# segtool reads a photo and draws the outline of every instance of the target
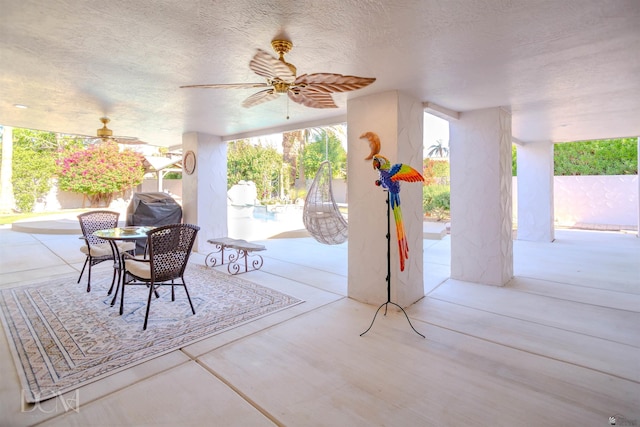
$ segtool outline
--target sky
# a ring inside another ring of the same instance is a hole
[[[424,113],[424,149],[428,150],[430,146],[435,145],[437,140],[441,140],[445,143],[442,145],[448,148],[449,144],[449,123],[445,120],[427,113]]]
[[[449,123],[445,120],[427,113],[424,113],[424,149],[427,150],[439,140],[443,141],[446,148],[449,144]],[[272,146],[281,152],[282,135],[278,133],[279,134],[267,135],[252,139],[254,144],[260,142],[264,145]],[[347,142],[345,137],[342,143],[343,147],[347,150]]]

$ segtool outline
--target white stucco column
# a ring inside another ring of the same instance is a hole
[[[227,236],[227,147],[220,137],[196,132],[183,133],[183,155],[188,151],[193,151],[196,156],[196,167],[194,173],[190,175],[183,171],[182,182],[183,222],[195,224],[201,227],[194,247],[195,251],[206,247],[208,239]]]
[[[513,276],[512,208],[511,191],[512,184],[511,161],[511,114],[503,108],[490,108],[461,113],[459,120],[450,122],[451,206],[451,278],[478,283],[501,286],[507,283]]]
[[[374,184],[379,174],[373,169],[371,160],[363,160],[370,152],[367,140],[359,137],[369,131],[377,134],[381,141],[381,153],[393,163],[405,163],[422,172],[423,142],[423,107],[421,102],[402,92],[390,91],[348,100],[348,159],[349,229],[348,260],[348,296],[357,300],[371,304],[381,304],[387,301],[387,207],[386,203],[387,193]],[[404,224],[409,246],[409,256],[404,271],[400,272],[397,241],[393,214],[391,214],[390,252],[391,256],[391,301],[405,307],[424,297],[423,268],[423,229],[422,184],[405,182],[401,186],[400,198]]]
[[[15,206],[14,199],[12,181],[12,169],[13,147],[13,128],[8,126],[2,126],[2,164],[0,170],[1,177],[0,178],[0,212],[5,213],[10,213]]]
[[[517,146],[517,161],[518,213],[517,240],[549,242],[554,241],[554,144],[550,140],[541,142],[532,142]]]

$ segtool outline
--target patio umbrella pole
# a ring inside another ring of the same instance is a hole
[[[426,337],[417,331],[412,324],[405,310],[401,306],[396,303],[391,301],[391,271],[390,248],[390,196],[388,190],[386,202],[387,206],[387,231],[386,235],[387,243],[387,274],[386,278],[387,284],[387,301],[379,306],[375,313],[372,321],[368,328],[362,333],[359,335],[361,336],[365,335],[372,327],[374,323],[378,313],[382,307],[385,307],[384,315],[386,316],[387,312],[387,308],[389,304],[392,304],[400,309],[405,316],[411,328],[416,333],[425,339]]]

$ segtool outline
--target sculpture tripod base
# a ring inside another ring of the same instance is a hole
[[[425,336],[417,331],[412,324],[405,310],[399,305],[391,301],[391,284],[390,249],[390,205],[389,194],[387,191],[387,231],[386,235],[387,243],[387,274],[386,278],[387,286],[387,301],[379,306],[370,325],[360,336],[362,336],[368,332],[372,328],[378,313],[383,306],[385,307],[384,314],[386,317],[388,305],[392,304],[399,308],[405,316],[410,326],[414,332],[424,338],[426,338]]]
[[[387,308],[389,304],[392,304],[399,308],[405,316],[410,326],[414,332],[424,338],[427,338],[415,329],[410,320],[406,312],[402,307],[395,303],[390,301],[388,301],[379,306],[379,307],[376,311],[371,323],[367,329],[359,335],[361,336],[365,335],[372,327],[374,323],[378,313],[384,306],[385,308],[384,315],[387,316]]]

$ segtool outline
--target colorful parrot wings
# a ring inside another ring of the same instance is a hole
[[[417,170],[410,166],[405,164],[396,164],[392,166],[390,171],[391,181],[398,181],[415,182],[424,181],[423,176]]]

